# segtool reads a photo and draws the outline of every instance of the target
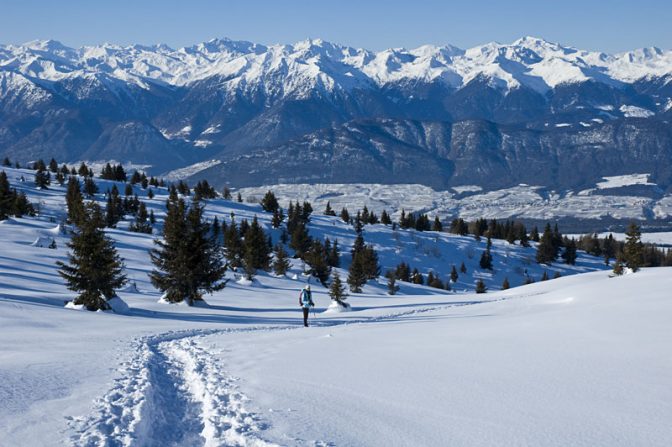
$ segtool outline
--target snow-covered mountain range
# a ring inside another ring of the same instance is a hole
[[[19,45],[0,46],[0,70],[19,73],[29,78],[55,82],[73,78],[114,79],[149,89],[151,83],[184,86],[215,76],[226,79],[221,86],[229,92],[262,89],[271,96],[294,96],[309,95],[316,87],[329,92],[359,88],[376,88],[397,82],[441,82],[452,88],[460,88],[480,77],[486,78],[493,86],[509,89],[525,87],[544,93],[563,83],[579,83],[591,80],[615,86],[631,83],[642,79],[671,76],[672,70],[672,51],[651,47],[613,55],[576,49],[529,36],[508,44],[492,42],[465,50],[452,46],[425,45],[414,49],[397,48],[376,52],[344,46],[316,39],[305,40],[292,45],[264,45],[226,39],[214,39],[194,46],[174,49],[164,45],[145,46],[141,45],[123,46],[109,44],[71,48],[52,40],[34,41]]]
[[[672,184],[672,135],[668,121],[672,118],[672,51],[648,48],[613,55],[576,49],[529,36],[508,44],[491,43],[464,50],[450,46],[422,46],[413,50],[393,49],[377,52],[352,48],[318,40],[307,40],[291,45],[265,45],[221,39],[179,49],[164,46],[127,46],[105,45],[70,48],[52,40],[0,46],[0,154],[22,161],[53,156],[64,161],[115,159],[150,166],[156,173],[214,160],[218,162],[196,174],[220,185],[249,186],[283,183],[417,183],[440,189],[472,183],[487,189],[504,188],[523,183],[577,190],[594,184],[603,177],[647,172],[664,191]]]

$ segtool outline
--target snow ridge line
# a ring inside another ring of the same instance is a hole
[[[207,350],[194,340],[213,334],[293,329],[293,327],[252,327],[239,329],[192,330],[171,332],[139,338],[131,343],[132,358],[119,369],[120,374],[109,391],[95,402],[93,412],[86,417],[70,418],[69,427],[75,432],[69,439],[70,446],[85,447],[126,447],[142,445],[202,445],[267,446],[272,445],[258,438],[257,434],[263,426],[252,413],[246,412],[243,405],[247,398],[236,390],[235,378],[223,374],[218,363]]]

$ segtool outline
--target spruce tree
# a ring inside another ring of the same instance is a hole
[[[348,295],[347,294],[345,288],[337,271],[334,271],[331,283],[329,289],[329,294],[332,300],[338,303],[340,306],[348,308],[351,307],[345,301]]]
[[[396,276],[396,272],[389,270],[388,270],[385,275],[387,279],[387,286],[388,294],[390,295],[394,295],[398,292],[399,288],[396,284],[397,277]]]
[[[341,220],[346,223],[350,223],[350,216],[348,211],[345,207],[343,208],[342,209],[340,215]]]
[[[455,265],[452,265],[450,275],[450,280],[454,283],[456,283],[458,280],[459,276],[456,268]]]
[[[70,177],[67,184],[66,196],[67,218],[70,223],[79,226],[83,221],[85,216],[85,212],[83,198],[81,193],[79,180],[75,177]]]
[[[565,249],[562,255],[562,257],[567,265],[575,265],[577,256],[577,247],[576,242],[572,237],[565,245]]]
[[[284,276],[289,269],[290,265],[289,257],[287,253],[282,244],[276,244],[274,251],[274,260],[272,265],[274,273],[279,276]]]
[[[432,231],[436,231],[439,232],[443,231],[443,226],[438,216],[436,216],[432,226]]]
[[[290,247],[296,252],[296,257],[303,258],[306,252],[310,249],[311,239],[309,235],[305,224],[300,220],[295,226],[291,233],[290,240]]]
[[[492,270],[493,267],[492,262],[492,256],[490,251],[489,248],[483,252],[479,262],[479,264],[482,270],[483,269]]]
[[[85,306],[89,310],[106,310],[110,308],[107,300],[115,296],[114,290],[125,285],[126,278],[123,273],[124,265],[117,253],[113,243],[104,233],[102,229],[104,224],[99,206],[93,203],[88,203],[85,208],[85,214],[81,221],[81,226],[77,229],[68,245],[70,252],[68,256],[68,264],[58,261],[60,276],[66,281],[68,289],[79,293],[73,304]]]
[[[210,226],[203,218],[203,208],[197,200],[188,209],[183,199],[173,198],[169,201],[164,227],[163,240],[157,239],[154,243],[159,247],[150,251],[150,258],[156,269],[149,274],[152,284],[165,293],[165,299],[173,303],[185,301],[191,306],[196,301],[202,300],[202,293],[210,293],[223,289],[227,281],[222,281],[227,268],[222,258],[221,252],[210,236]]]
[[[131,232],[135,232],[148,234],[152,234],[152,226],[148,219],[149,216],[144,202],[140,202],[139,208],[136,217],[135,221],[130,225],[129,229]]]
[[[537,263],[544,264],[549,264],[553,262],[557,254],[556,250],[556,246],[554,243],[553,234],[551,230],[550,224],[547,224],[543,234],[537,247],[536,259]]]
[[[460,271],[462,274],[466,274],[467,273],[467,269],[465,264],[464,261],[462,261],[460,267]]]
[[[273,213],[279,210],[279,204],[276,197],[273,192],[269,190],[261,200],[261,205],[264,211]]]
[[[329,200],[326,205],[325,212],[323,213],[327,216],[336,216],[336,214],[335,212],[331,207]]]
[[[634,272],[638,271],[643,265],[643,245],[641,241],[641,231],[639,226],[635,223],[631,222],[628,227],[626,233],[626,239],[623,250],[623,255],[625,266],[629,268]]]
[[[328,263],[328,254],[323,244],[318,239],[313,239],[309,249],[305,254],[303,259],[310,268],[309,273],[320,281],[325,286],[331,272],[331,268]]]
[[[5,171],[0,171],[0,220],[6,219],[12,212],[12,206],[14,199],[15,194],[11,188],[8,178]]]
[[[510,284],[509,283],[508,278],[505,277],[505,278],[502,284],[501,288],[502,290],[506,290],[510,288]]]
[[[224,233],[224,245],[226,258],[230,266],[234,268],[239,268],[242,264],[244,253],[242,239],[235,221],[232,215],[231,222],[227,227]]]
[[[487,292],[487,288],[485,284],[482,279],[479,279],[476,284],[476,287],[475,292],[478,294]]]
[[[348,284],[352,293],[361,293],[362,287],[366,282],[366,276],[361,261],[360,256],[356,255],[353,255],[351,264],[349,270],[349,274],[347,280]]]
[[[258,270],[268,270],[270,262],[270,250],[267,243],[267,239],[264,231],[259,223],[256,214],[251,224],[247,229],[244,235],[243,246],[243,252],[244,266],[249,278]]]

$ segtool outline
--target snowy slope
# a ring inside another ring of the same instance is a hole
[[[231,281],[224,290],[206,298],[209,306],[192,308],[157,303],[160,294],[148,284],[148,253],[153,237],[126,232],[124,223],[109,231],[126,263],[132,285],[119,292],[118,313],[90,313],[65,309],[62,302],[73,297],[56,274],[55,260],[65,258],[67,236],[62,233],[63,187],[34,190],[31,171],[7,169],[11,184],[26,192],[40,208],[40,216],[0,222],[0,438],[7,445],[360,445],[466,445],[496,443],[507,445],[662,445],[671,432],[664,422],[671,416],[667,370],[670,366],[668,321],[670,309],[666,283],[670,269],[654,269],[612,280],[605,271],[573,276],[500,292],[474,295],[403,284],[399,295],[386,296],[384,284],[368,283],[363,294],[349,297],[354,311],[346,314],[324,314],[329,302],[325,289],[313,283],[318,311],[312,329],[301,329],[296,304],[297,291],[307,281],[298,262],[284,279],[261,273],[252,285]],[[514,286],[522,282],[524,268],[537,279],[544,269],[531,261],[534,252],[494,240],[494,274],[475,269],[484,243],[446,234],[394,231],[379,225],[365,227],[365,239],[375,244],[385,267],[404,261],[445,274],[449,266],[464,259],[469,271],[453,288],[470,290],[479,276],[495,291],[506,274]],[[338,239],[345,252],[355,236],[351,228],[333,217],[314,215],[310,234]],[[255,205],[216,200],[208,203],[207,214],[223,218],[233,211],[238,219],[258,215],[265,226],[270,218]],[[564,276],[603,268],[599,260],[582,255],[577,267],[552,266]],[[148,205],[161,219],[167,191],[160,189]],[[53,239],[58,249],[42,247]],[[98,181],[103,192],[112,182]]]

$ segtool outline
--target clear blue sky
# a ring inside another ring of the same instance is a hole
[[[217,37],[227,37],[267,44],[295,42],[310,37],[376,50],[392,47],[414,47],[425,43],[454,45],[464,48],[491,41],[510,42],[523,35],[531,35],[584,49],[614,52],[649,46],[672,49],[672,0],[555,0],[503,0],[499,1],[481,0],[446,1],[432,0],[399,1],[307,0],[182,0],[1,0],[0,5],[0,43],[20,43],[35,39],[55,39],[71,46],[109,42],[122,44],[139,43],[147,44],[164,43],[174,47],[189,45]]]

